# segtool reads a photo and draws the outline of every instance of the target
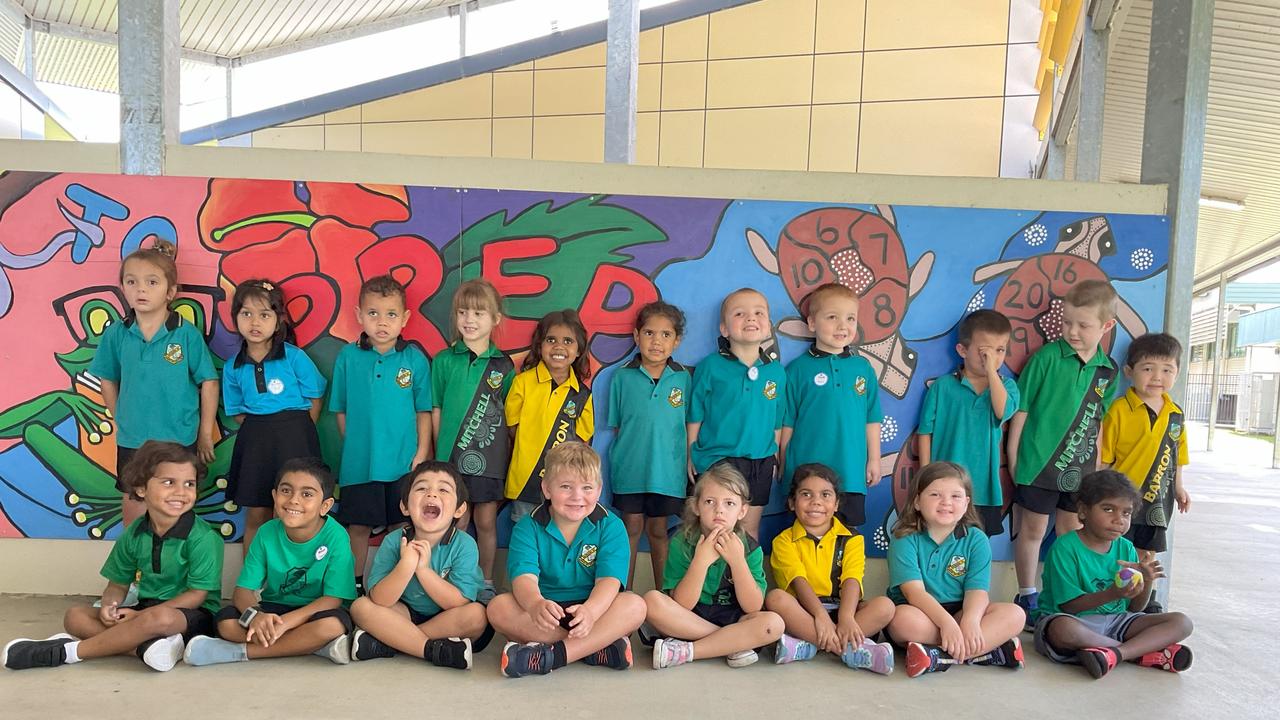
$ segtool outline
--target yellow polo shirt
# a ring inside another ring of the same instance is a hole
[[[850,531],[837,519],[833,517],[833,527],[819,539],[809,534],[798,520],[774,539],[770,561],[777,586],[795,594],[790,585],[797,578],[804,578],[820,598],[839,596],[839,588],[832,588],[832,572],[837,536],[849,536],[844,549],[839,578],[841,584],[850,579],[856,580],[861,588],[865,569],[865,546],[863,537]]]
[[[1163,438],[1167,432],[1173,433],[1177,448],[1176,464],[1180,466],[1189,463],[1185,424],[1170,425],[1171,413],[1181,413],[1180,409],[1165,393],[1163,407],[1153,422],[1148,408],[1131,387],[1124,396],[1112,403],[1103,419],[1100,452],[1101,462],[1126,475],[1136,487],[1141,488],[1157,458]]]
[[[507,426],[517,426],[507,478],[505,496],[509,499],[520,499],[545,450],[566,440],[578,439],[588,443],[594,434],[594,410],[590,389],[580,384],[572,369],[566,382],[553,388],[552,378],[544,363],[539,363],[536,367],[518,374],[512,383],[505,405]],[[568,427],[556,427],[556,420],[564,406],[565,415],[573,421],[572,433]],[[566,407],[566,396],[585,392],[585,397],[577,400],[572,408]],[[539,489],[537,501],[542,500]]]

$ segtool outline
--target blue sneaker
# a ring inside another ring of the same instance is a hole
[[[1024,628],[1027,631],[1033,631],[1035,626],[1034,618],[1037,614],[1039,593],[1035,592],[1027,595],[1018,594],[1014,597],[1013,602],[1025,611],[1026,617]]]
[[[554,652],[551,645],[531,642],[523,644],[508,642],[504,648],[500,663],[501,671],[506,677],[515,678],[531,675],[544,675],[551,672],[554,659]]]
[[[784,633],[776,644],[774,649],[775,664],[786,664],[798,661],[806,661],[815,657],[817,653],[817,647],[813,644]]]

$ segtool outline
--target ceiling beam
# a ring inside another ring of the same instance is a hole
[[[51,36],[98,43],[118,47],[118,34],[61,22],[40,20],[32,18],[29,23],[35,31],[47,33]],[[181,58],[191,61],[224,66],[231,65],[231,59],[219,55],[191,49],[181,48]]]
[[[84,139],[84,135],[77,131],[75,124],[63,110],[37,86],[35,82],[23,71],[4,58],[0,57],[0,81],[13,89],[27,102],[32,105],[51,118],[64,129],[78,139]]]

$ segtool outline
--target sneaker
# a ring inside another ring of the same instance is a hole
[[[945,672],[954,663],[954,659],[939,647],[915,642],[910,642],[907,647],[906,658],[906,673],[909,678],[914,678],[926,673],[937,672]]]
[[[1015,637],[986,654],[969,660],[967,664],[983,666],[997,666],[1018,669],[1024,667],[1024,656],[1019,638]]]
[[[654,643],[652,661],[654,670],[669,668],[691,662],[693,658],[693,643],[687,641],[670,638],[660,638]]]
[[[396,651],[362,629],[357,629],[350,635],[350,656],[352,661],[365,661],[380,658],[395,657]]]
[[[624,637],[617,640],[605,647],[583,658],[582,662],[587,665],[608,667],[619,670],[624,670],[630,668],[632,664],[632,652],[629,638]]]
[[[453,637],[445,639],[434,639],[427,641],[424,647],[424,659],[436,666],[465,670],[469,670],[472,665],[473,654],[470,639],[461,639]]]
[[[175,634],[165,637],[157,638],[137,647],[137,654],[147,666],[157,671],[166,672],[170,670],[182,659],[185,649],[185,640],[181,634]]]
[[[846,666],[856,669],[863,669],[880,674],[891,675],[894,665],[894,654],[892,646],[888,643],[876,643],[867,637],[858,648],[851,643],[847,644],[841,656],[841,660]]]
[[[1143,655],[1134,662],[1141,666],[1165,670],[1171,672],[1181,672],[1187,670],[1192,665],[1193,656],[1190,647],[1175,643],[1161,650]]]
[[[1145,614],[1158,614],[1166,612],[1164,606],[1153,598],[1149,602],[1142,612]]]
[[[755,663],[759,660],[759,654],[753,649],[747,649],[725,656],[725,660],[728,666],[732,668],[739,668],[746,667]]]
[[[351,659],[351,639],[349,635],[343,634],[329,642],[324,646],[311,654],[328,659],[336,664],[343,665],[348,664]]]
[[[551,673],[554,660],[554,652],[552,646],[546,644],[533,642],[524,644],[508,642],[504,647],[500,663],[502,673],[509,678],[516,678],[534,674],[543,675]]]
[[[234,643],[217,638],[202,635],[193,637],[187,642],[183,657],[185,663],[190,665],[197,666],[244,661],[248,661],[247,652],[247,645],[240,643]]]
[[[1093,678],[1097,679],[1102,677],[1115,667],[1119,658],[1117,652],[1112,648],[1091,647],[1080,650],[1076,653],[1076,657],[1079,662]]]
[[[66,633],[59,633],[43,640],[19,638],[7,643],[0,652],[0,665],[15,670],[43,667],[54,667],[64,664],[66,656],[64,646],[76,638]]]
[[[1024,628],[1027,631],[1033,631],[1035,626],[1035,621],[1032,619],[1036,616],[1038,608],[1038,592],[1027,595],[1017,594],[1013,599],[1014,603],[1024,610],[1026,617]]]
[[[784,633],[774,647],[775,664],[786,664],[798,661],[806,661],[815,657],[817,653],[816,645]]]
[[[656,641],[663,636],[648,622],[644,622],[637,631],[637,635],[640,643],[646,647],[654,647]]]
[[[492,582],[486,581],[478,593],[476,599],[477,601],[486,606],[496,597],[497,593],[496,589]]]

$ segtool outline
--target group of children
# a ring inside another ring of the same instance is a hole
[[[468,668],[496,631],[507,637],[500,664],[507,677],[547,673],[576,660],[623,670],[632,665],[631,633],[652,640],[655,669],[722,656],[731,667],[751,665],[766,646],[780,665],[830,652],[851,667],[890,674],[896,645],[904,646],[909,677],[965,664],[1021,668],[1024,624],[1042,653],[1100,677],[1122,660],[1179,672],[1190,666],[1190,620],[1149,603],[1173,506],[1190,506],[1177,469],[1187,461],[1181,413],[1166,393],[1176,377],[1182,347],[1166,334],[1134,339],[1123,370],[1133,387],[1107,410],[1116,370],[1099,343],[1114,324],[1115,292],[1106,282],[1082,281],[1064,298],[1062,336],[1033,355],[1016,383],[1000,373],[1012,331],[1008,319],[992,310],[973,311],[959,325],[959,370],[931,382],[919,420],[920,468],[892,533],[887,596],[869,597],[863,586],[865,493],[881,479],[877,374],[857,352],[859,297],[841,284],[822,285],[801,303],[814,343],[784,368],[766,343],[773,333],[767,300],[754,289],[735,290],[720,304],[720,347],[692,370],[671,359],[684,334],[684,313],[661,300],[639,310],[634,335],[638,353],[615,372],[609,387],[610,481],[615,514],[599,502],[604,486],[600,457],[589,447],[595,423],[585,329],[572,309],[550,313],[538,323],[520,372],[492,338],[503,318],[501,296],[484,279],[463,282],[452,299],[455,342],[432,359],[400,335],[410,315],[403,287],[389,275],[365,281],[355,310],[363,333],[337,355],[326,396],[344,441],[337,478],[319,459],[317,425],[327,382],[292,338],[283,293],[271,280],[252,280],[237,286],[230,313],[243,344],[222,369],[221,396],[226,415],[239,425],[228,477],[227,497],[246,510],[244,563],[230,605],[220,606],[221,540],[192,510],[214,445],[219,393],[212,358],[198,330],[168,308],[178,289],[173,246],[161,242],[127,256],[120,273],[130,314],[105,334],[91,368],[118,423],[118,478],[128,524],[101,572],[109,583],[98,606],[68,610],[64,635],[7,643],[0,662],[14,670],[134,652],[153,669],[315,653],[342,664],[405,653],[443,667]],[[1007,420],[1009,472],[1015,478],[1015,558],[1020,589],[1014,603],[990,602],[990,535],[1002,533],[1001,445]],[[762,510],[780,479],[796,522],[772,540],[770,591],[758,534]],[[506,503],[514,522],[507,559],[510,591],[499,594],[493,582],[499,508]],[[641,597],[631,592],[641,535],[649,539],[656,589]],[[1042,594],[1034,586],[1039,548],[1054,510],[1058,538],[1046,558]],[[366,570],[370,531],[391,527]],[[684,520],[669,538],[670,515]]]

